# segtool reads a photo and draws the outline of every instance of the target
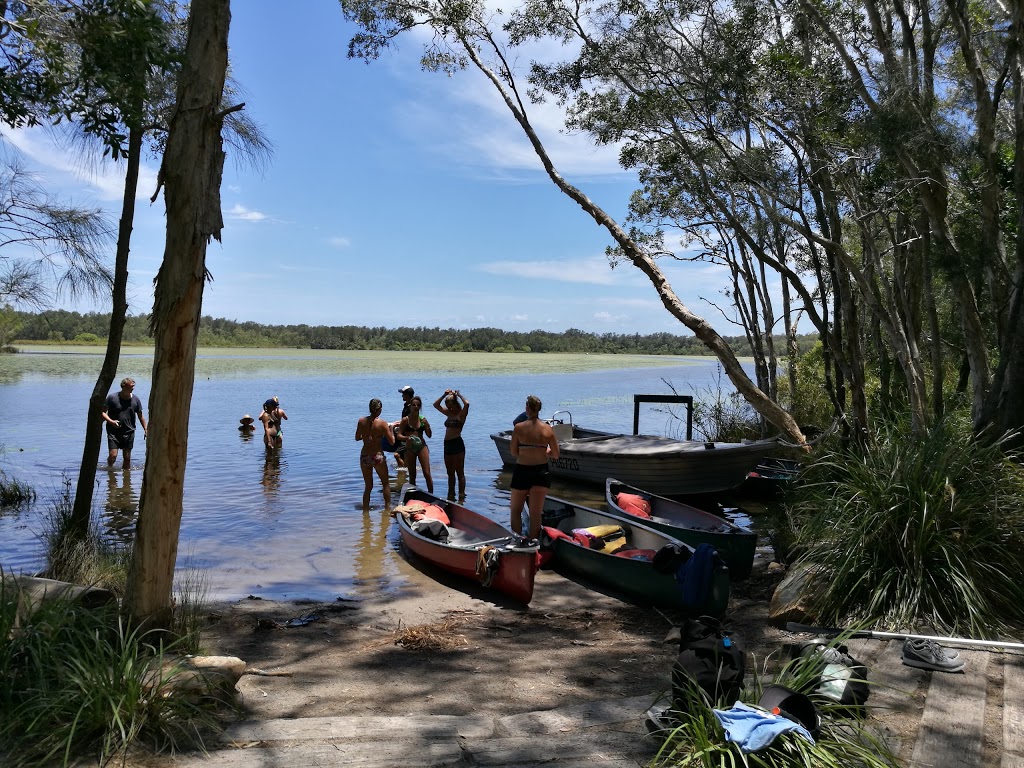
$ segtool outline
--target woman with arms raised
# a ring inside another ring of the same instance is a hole
[[[443,446],[444,461],[448,477],[448,499],[455,499],[455,485],[457,476],[459,499],[465,499],[465,478],[464,469],[466,454],[466,448],[461,433],[468,415],[469,403],[459,391],[449,389],[434,402],[434,407],[446,417],[444,424],[446,429]]]

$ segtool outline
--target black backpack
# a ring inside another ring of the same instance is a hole
[[[683,712],[689,710],[689,703],[701,698],[712,706],[724,705],[730,707],[739,699],[744,684],[745,656],[742,644],[713,617],[703,616],[697,619],[686,619],[680,629],[680,652],[672,670],[672,688],[675,707]]]

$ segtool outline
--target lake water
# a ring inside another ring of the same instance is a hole
[[[397,532],[385,510],[378,483],[368,513],[360,505],[363,487],[354,428],[374,396],[384,401],[384,419],[398,420],[402,403],[398,388],[409,383],[424,400],[424,412],[435,429],[429,444],[436,493],[448,492],[442,454],[443,417],[430,406],[446,388],[460,389],[472,404],[463,436],[466,443],[467,506],[507,523],[509,472],[504,472],[490,434],[510,427],[529,393],[542,398],[544,418],[566,409],[578,425],[613,431],[632,432],[633,394],[670,394],[669,381],[680,394],[701,394],[720,384],[715,360],[675,357],[347,351],[219,349],[200,351],[191,410],[187,471],[178,565],[202,569],[212,597],[228,600],[254,594],[268,598],[328,600],[369,590],[397,590],[426,578],[397,551]],[[0,355],[0,393],[9,413],[0,432],[0,466],[7,475],[29,483],[41,498],[27,509],[0,512],[0,568],[31,573],[42,564],[39,533],[65,477],[75,482],[81,457],[87,403],[102,359],[98,348],[26,348],[24,354]],[[115,538],[131,537],[146,456],[140,429],[129,471],[106,469],[104,436],[93,506],[106,533]],[[237,429],[242,414],[258,416],[263,400],[277,395],[286,413],[283,450],[267,453],[259,436],[244,438]],[[133,377],[148,420],[151,407],[175,407],[175,403],[148,403],[152,351],[126,349],[116,378]],[[641,406],[641,432],[677,435],[678,426],[654,406]],[[604,489],[556,483],[551,493],[601,507]]]

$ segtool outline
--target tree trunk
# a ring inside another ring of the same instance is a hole
[[[141,127],[131,127],[129,131],[129,141],[123,199],[116,249],[114,280],[112,288],[112,310],[104,360],[89,402],[84,447],[68,533],[75,541],[84,541],[89,531],[97,465],[102,447],[103,427],[102,412],[118,368],[121,344],[128,306],[126,298],[128,275],[128,264],[141,156],[143,132]]]
[[[171,621],[171,599],[181,517],[187,453],[187,439],[201,304],[206,273],[205,256],[210,237],[219,237],[223,225],[220,194],[224,157],[221,133],[223,114],[219,113],[228,59],[229,0],[192,0],[188,41],[160,175],[166,200],[167,235],[164,259],[157,276],[152,325],[155,343],[147,459],[142,486],[136,540],[125,602],[129,615],[146,626],[169,628]]]

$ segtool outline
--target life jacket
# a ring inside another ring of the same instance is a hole
[[[631,515],[646,519],[651,519],[651,508],[649,500],[637,494],[622,492],[615,496],[616,503],[625,511]]]

